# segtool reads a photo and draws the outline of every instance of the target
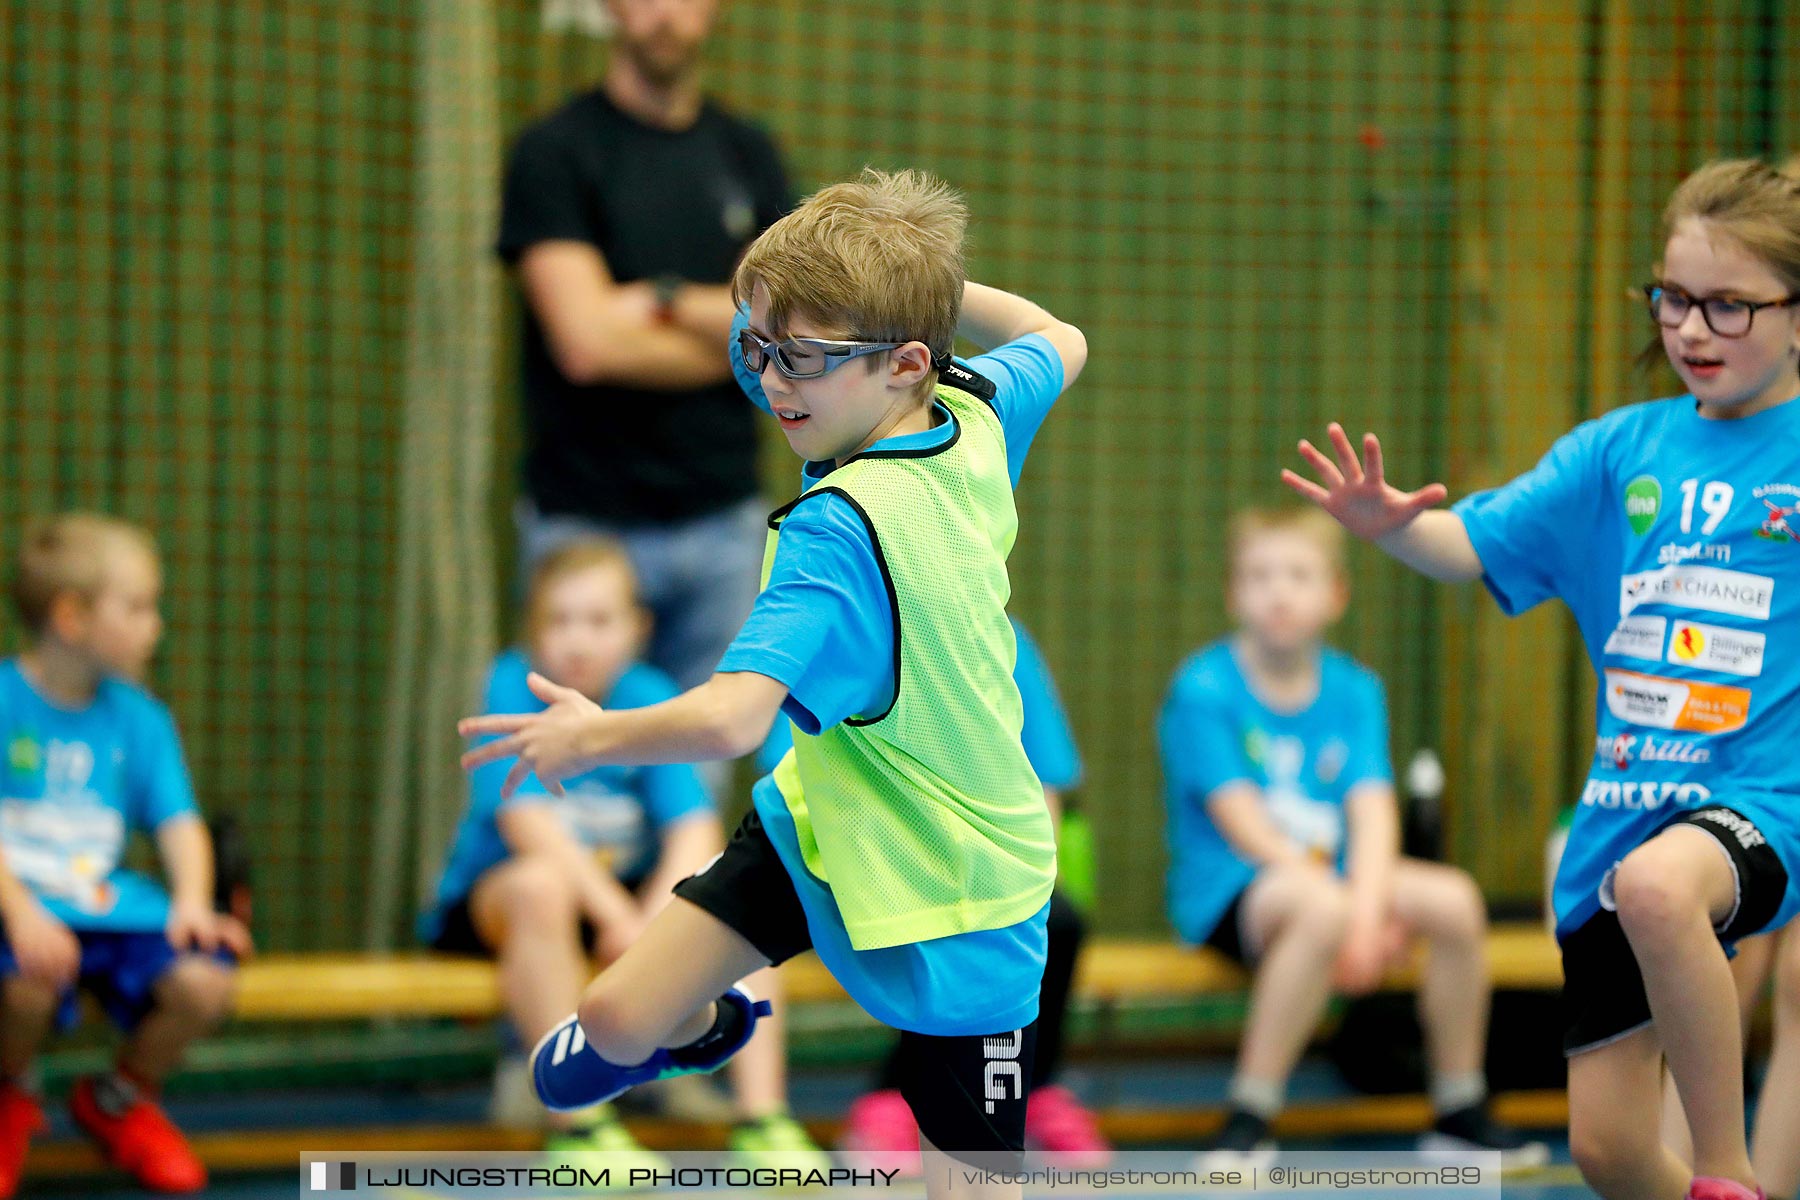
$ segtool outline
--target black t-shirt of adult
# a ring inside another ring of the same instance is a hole
[[[511,265],[535,242],[572,239],[595,245],[619,283],[672,274],[697,283],[726,284],[744,248],[791,205],[788,182],[768,134],[707,101],[692,127],[673,132],[640,123],[598,91],[582,95],[522,133],[511,152],[504,181],[498,252]],[[525,445],[522,472],[524,488],[541,511],[631,525],[668,523],[720,511],[757,491],[755,410],[732,380],[692,391],[654,391],[570,382],[549,354],[541,323],[526,303],[521,348]]]

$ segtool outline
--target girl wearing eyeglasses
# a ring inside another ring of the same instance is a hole
[[[1740,1022],[1727,954],[1738,938],[1779,929],[1800,912],[1800,659],[1800,542],[1768,514],[1800,504],[1800,183],[1757,161],[1709,163],[1680,184],[1665,209],[1661,265],[1647,295],[1664,354],[1689,391],[1675,398],[1629,406],[1582,425],[1558,441],[1533,471],[1442,511],[1442,484],[1404,493],[1386,483],[1378,441],[1366,434],[1360,456],[1338,424],[1330,427],[1333,456],[1299,443],[1318,481],[1284,470],[1286,483],[1404,563],[1442,581],[1482,579],[1509,616],[1555,596],[1571,607],[1599,678],[1597,753],[1576,810],[1552,895],[1562,953],[1572,1152],[1588,1183],[1604,1196],[1748,1200],[1762,1195],[1745,1139]],[[1663,1144],[1657,1123],[1664,1061],[1685,1106],[1694,1146],[1691,1167]]]

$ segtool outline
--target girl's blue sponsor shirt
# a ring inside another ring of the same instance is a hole
[[[1230,783],[1248,783],[1260,789],[1270,816],[1281,829],[1322,861],[1343,869],[1347,828],[1344,803],[1357,786],[1392,783],[1385,692],[1377,676],[1344,654],[1328,649],[1320,651],[1318,695],[1305,708],[1290,712],[1270,708],[1252,691],[1227,640],[1196,651],[1177,670],[1159,720],[1171,859],[1168,880],[1168,906],[1173,925],[1184,940],[1198,944],[1209,936],[1234,900],[1254,878],[1256,867],[1236,853],[1206,812],[1207,798]]]
[[[1788,869],[1789,887],[1771,929],[1800,912],[1800,673],[1793,640],[1800,616],[1800,402],[1790,402],[1741,420],[1706,420],[1691,396],[1629,406],[1581,425],[1557,441],[1535,468],[1500,488],[1469,496],[1455,506],[1482,563],[1485,583],[1506,614],[1518,614],[1553,596],[1567,603],[1599,679],[1596,755],[1580,795],[1553,893],[1559,936],[1578,928],[1601,907],[1601,883],[1624,856],[1684,810],[1717,803],[1739,811],[1761,829]]]
[[[80,931],[153,932],[165,928],[169,906],[166,894],[156,883],[120,866],[131,830],[155,831],[168,820],[199,817],[176,726],[165,706],[140,688],[119,678],[102,679],[92,702],[78,710],[64,708],[42,696],[22,672],[16,659],[0,663],[0,772],[0,847],[9,870],[28,886],[53,916]]]
[[[862,520],[841,497],[829,494],[793,509],[785,520],[768,582],[744,627],[720,663],[719,671],[752,671],[774,679],[790,689],[783,713],[811,735],[850,717],[884,709],[893,696],[893,620],[879,561]],[[896,1028],[941,1036],[992,1033],[1019,1028],[1035,1019],[1045,953],[1045,910],[1021,924],[871,951],[851,947],[829,887],[807,873],[787,807],[772,779],[765,775],[754,787],[752,801],[797,888],[819,956],[851,996],[874,1018]],[[1010,477],[1016,487],[1032,440],[1063,387],[1062,361],[1048,341],[1032,334],[968,361],[968,366],[997,385],[993,408],[1002,424]],[[954,419],[939,406],[937,424],[925,431],[881,440],[871,450],[916,450],[937,447],[958,435]],[[747,372],[734,348],[731,359],[739,384],[765,412],[770,406],[757,377]],[[806,463],[802,470],[803,488],[827,476],[833,463]],[[741,311],[732,333],[732,347],[747,318]],[[971,977],[984,980],[981,989],[967,986]]]
[[[478,767],[472,774],[470,803],[458,827],[432,907],[420,916],[420,935],[428,943],[437,937],[445,911],[467,896],[480,876],[512,855],[497,826],[498,813],[518,804],[542,805],[555,811],[581,845],[613,854],[611,869],[619,879],[633,883],[654,869],[664,829],[695,814],[713,815],[710,799],[693,766],[683,764],[627,767],[603,766],[566,781],[560,798],[549,793],[533,773],[504,801],[500,788],[515,759],[507,759]],[[520,650],[502,652],[490,670],[483,711],[494,713],[540,712],[546,707],[528,688],[529,661]],[[604,708],[642,708],[674,697],[680,691],[672,680],[654,667],[639,663],[627,668],[601,703]]]

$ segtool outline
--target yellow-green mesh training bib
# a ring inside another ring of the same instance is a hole
[[[765,584],[786,514],[811,497],[830,492],[848,499],[867,524],[894,608],[896,693],[888,709],[849,719],[814,737],[795,730],[794,745],[773,777],[792,815],[806,867],[831,888],[853,946],[861,951],[1011,925],[1034,915],[1048,900],[1056,874],[1053,833],[1042,790],[1021,746],[1022,706],[1013,675],[1017,644],[1004,610],[1011,591],[1005,565],[1018,527],[1001,426],[993,410],[973,395],[940,385],[936,396],[958,426],[944,446],[918,451],[875,451],[854,457],[773,516],[765,560]]]

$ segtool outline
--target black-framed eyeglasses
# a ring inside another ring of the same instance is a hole
[[[1778,300],[1758,302],[1725,297],[1697,298],[1677,288],[1652,282],[1643,286],[1651,317],[1661,326],[1673,329],[1683,324],[1692,308],[1698,305],[1706,325],[1715,335],[1726,338],[1742,338],[1750,333],[1756,312],[1762,309],[1786,307],[1800,301],[1800,296],[1791,296]]]
[[[789,379],[807,379],[821,377],[852,359],[899,348],[909,343],[851,341],[798,337],[776,340],[764,339],[745,327],[738,334],[738,350],[744,365],[752,374],[760,375],[771,358],[780,373]]]

